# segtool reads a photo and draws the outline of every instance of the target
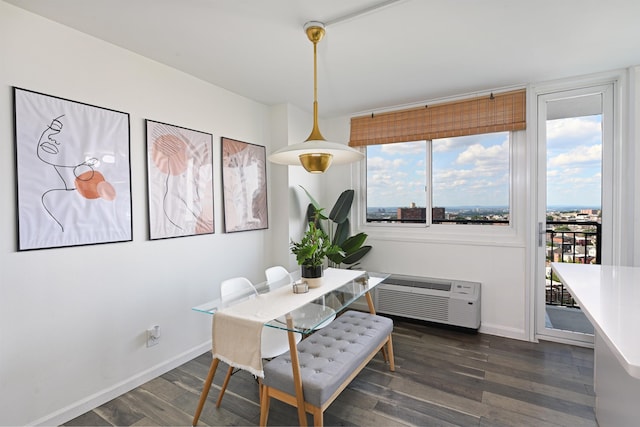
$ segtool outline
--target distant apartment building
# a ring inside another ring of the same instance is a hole
[[[445,219],[445,208],[443,207],[436,207],[432,208],[432,219],[435,220],[441,220]]]
[[[415,203],[411,203],[410,207],[397,208],[397,219],[401,221],[422,222],[426,222],[426,208],[416,207]],[[445,208],[441,207],[433,207],[432,210],[432,221],[445,220]]]
[[[417,207],[413,201],[409,207],[401,208],[397,208],[397,217],[399,221],[426,221],[426,208],[421,208]]]

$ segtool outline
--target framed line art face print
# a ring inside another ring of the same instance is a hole
[[[221,141],[224,214],[225,233],[264,229],[268,228],[267,203],[266,156],[266,150],[264,146],[253,144],[222,137]]]
[[[149,229],[150,240],[214,233],[214,221],[212,139],[214,137],[210,134],[146,119],[147,147]]]
[[[18,250],[26,250],[128,241],[132,241],[129,114],[18,88],[14,88],[16,161],[18,206]]]

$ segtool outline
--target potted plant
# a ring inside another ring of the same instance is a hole
[[[323,209],[305,188],[301,186],[311,201],[307,209],[307,219],[309,224],[314,223],[316,228],[322,229],[321,219],[325,221],[329,232],[329,238],[334,245],[338,246],[339,251],[326,254],[329,261],[329,266],[336,267],[340,267],[344,264],[349,269],[354,268],[359,265],[359,261],[373,248],[369,245],[363,245],[368,237],[366,233],[360,232],[352,236],[350,234],[350,223],[349,216],[355,193],[353,189],[349,189],[342,192],[335,203],[328,217],[322,213]]]
[[[291,241],[290,247],[291,251],[296,257],[297,262],[301,267],[301,276],[306,279],[312,279],[307,281],[310,287],[317,286],[320,284],[318,279],[323,276],[323,268],[326,257],[341,253],[340,247],[332,243],[328,235],[324,232],[322,228],[318,227],[316,221],[310,221],[307,230],[299,242]],[[317,215],[322,215],[319,211]]]

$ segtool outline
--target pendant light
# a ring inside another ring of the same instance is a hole
[[[314,48],[314,92],[313,115],[313,127],[310,135],[304,142],[290,145],[274,152],[267,158],[274,163],[288,165],[302,165],[309,173],[323,173],[333,164],[346,164],[361,160],[364,156],[362,153],[344,144],[326,141],[319,130],[318,121],[317,80],[317,44],[325,34],[325,27],[323,23],[315,21],[305,23],[304,29]]]

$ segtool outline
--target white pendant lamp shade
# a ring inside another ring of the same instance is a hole
[[[305,24],[304,29],[309,39],[314,45],[314,108],[313,128],[311,133],[306,141],[288,146],[280,149],[268,156],[268,160],[274,163],[286,165],[302,165],[309,173],[324,173],[331,164],[345,164],[362,160],[364,154],[344,144],[326,141],[319,131],[318,122],[317,79],[317,44],[325,34],[324,24],[316,21],[312,21]]]
[[[365,156],[360,152],[342,143],[329,142],[325,140],[307,140],[307,141],[284,147],[268,156],[269,161],[273,163],[285,165],[301,165],[300,156],[302,155],[327,154],[331,155],[331,164],[338,165],[352,163],[360,160]]]

